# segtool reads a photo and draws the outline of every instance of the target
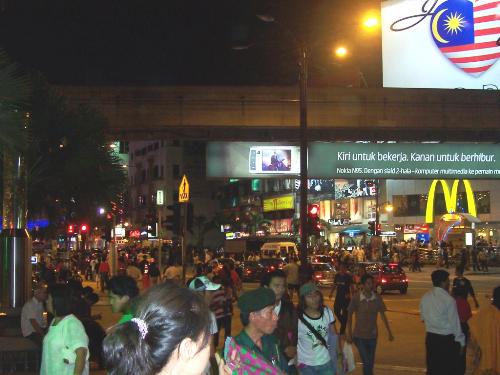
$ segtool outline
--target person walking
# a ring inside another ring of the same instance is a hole
[[[481,249],[478,254],[478,260],[482,270],[485,272],[489,272],[487,258],[486,250],[485,249]]]
[[[450,286],[449,273],[444,270],[435,270],[431,276],[433,287],[431,290],[425,293],[420,302],[420,313],[422,321],[425,323],[426,335],[426,342],[425,340],[426,352],[427,375],[456,375],[459,371],[459,353],[465,349],[465,336],[462,331],[458,314],[457,306],[455,301],[450,295],[448,291]]]
[[[225,339],[231,335],[231,329],[233,309],[232,303],[233,299],[232,294],[232,290],[223,286],[221,286],[218,290],[214,291],[212,297],[210,304],[210,309],[215,315],[218,332],[214,334],[213,344],[216,349],[219,345],[219,333],[223,328]],[[221,284],[221,279],[217,275],[213,277],[213,283],[217,284]]]
[[[478,252],[477,248],[474,247],[471,252],[471,256],[473,269],[474,273],[476,271],[481,271],[481,270],[478,259]]]
[[[301,375],[328,375],[336,373],[336,363],[333,362],[328,349],[327,343],[329,332],[336,335],[335,320],[333,313],[328,307],[324,306],[323,297],[316,285],[312,283],[308,283],[301,286],[299,293],[300,297],[298,312],[298,327],[297,366],[298,370]],[[340,351],[339,344],[336,351]]]
[[[299,287],[299,267],[297,263],[297,256],[292,256],[290,263],[286,264],[283,270],[286,276],[286,281],[290,298],[290,300],[293,300],[294,292],[296,291],[298,295]]]
[[[471,282],[463,276],[463,270],[462,263],[456,267],[456,276],[453,281],[452,286],[452,292],[451,294],[455,299],[457,305],[457,309],[463,334],[465,335],[466,344],[463,351],[460,354],[460,361],[457,375],[464,375],[466,370],[466,355],[467,343],[469,340],[469,327],[467,322],[472,316],[472,312],[468,300],[468,296],[471,295],[475,303],[476,308],[480,308],[474,292]]]
[[[210,350],[208,343],[211,337],[209,327],[211,323],[209,310],[202,296],[186,288],[180,287],[172,279],[146,290],[144,294],[139,297],[135,306],[133,319],[117,326],[105,339],[103,345],[103,352],[106,368],[110,375],[132,374],[137,375],[153,375],[172,374],[195,375],[204,374],[209,364]],[[230,369],[218,357],[219,375],[231,375]]]
[[[385,314],[386,307],[380,295],[373,291],[373,276],[366,274],[361,277],[362,288],[352,299],[348,308],[348,317],[346,339],[347,343],[354,343],[357,348],[363,363],[363,375],[373,375],[376,348],[378,335],[377,318],[379,313],[383,323],[387,330],[389,341],[393,341],[394,337]],[[356,315],[356,323],[353,331],[353,316]]]
[[[261,286],[272,289],[276,298],[274,311],[278,317],[277,327],[273,334],[278,338],[280,344],[280,348],[287,358],[288,361],[294,358],[297,353],[297,313],[293,304],[289,298],[285,295],[286,289],[286,278],[285,273],[281,270],[276,270],[264,276]]]
[[[336,295],[334,305],[334,311],[340,323],[340,335],[346,334],[345,333],[348,317],[348,313],[347,309],[351,300],[351,296],[355,293],[355,285],[352,276],[347,271],[346,263],[341,263],[339,271],[334,278],[334,283],[329,295],[331,299],[336,290]]]
[[[279,348],[278,340],[273,334],[277,327],[278,317],[274,310],[276,299],[274,292],[269,288],[261,287],[242,294],[237,302],[241,312],[240,317],[243,329],[239,334],[233,337],[237,344],[253,352],[270,363],[276,368],[282,371],[288,372],[288,363],[284,355]]]
[[[44,303],[47,299],[47,288],[45,284],[41,283],[36,286],[33,294],[33,298],[26,302],[23,307],[21,313],[21,328],[23,337],[27,338],[34,342],[40,350],[42,347],[43,339],[46,333],[47,323],[46,319],[44,316]]]
[[[133,318],[132,311],[132,302],[134,298],[138,296],[139,292],[136,281],[130,276],[119,275],[109,279],[109,290],[108,294],[112,312],[115,313],[123,313],[117,324],[120,324],[128,321]]]
[[[104,290],[108,288],[109,277],[110,273],[110,267],[107,258],[103,258],[102,262],[100,263],[99,268],[100,284],[101,292],[104,293]]]
[[[42,375],[89,375],[89,359],[88,345],[89,341],[82,323],[72,314],[73,304],[73,300],[70,286],[60,284],[56,284],[48,289],[47,309],[54,317],[49,328],[48,332],[44,338],[43,343],[42,359],[40,373]]]

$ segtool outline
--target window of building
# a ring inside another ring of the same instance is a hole
[[[144,168],[141,172],[141,183],[142,183],[146,182],[147,174],[145,173],[147,173],[145,169]]]
[[[489,214],[490,212],[490,192],[488,191],[480,191],[474,193],[476,204],[477,213],[480,214]]]
[[[127,154],[129,151],[129,142],[127,141],[120,141],[119,144],[119,153],[122,154]]]
[[[180,166],[176,164],[174,164],[172,168],[172,175],[174,179],[176,179],[180,178]]]
[[[147,149],[145,146],[141,151],[141,153],[143,156],[146,155],[147,151]]]
[[[156,164],[153,168],[153,178],[156,179],[160,178],[160,173],[158,164],[157,166]]]
[[[160,143],[156,142],[154,144],[154,150],[158,150],[159,148],[159,144]]]
[[[423,194],[422,195],[416,194],[418,195],[394,195],[392,200],[394,209],[393,214],[395,217],[414,216],[424,216],[426,208],[427,200],[427,195]],[[441,198],[438,193],[435,196],[435,213],[441,212],[442,208],[444,206],[444,197],[441,193]],[[445,208],[443,214],[447,212]]]
[[[160,178],[163,178],[164,176],[164,167],[165,166],[161,165],[160,170]]]
[[[146,205],[146,197],[143,195],[138,195],[138,201],[137,199],[138,205],[138,206],[142,206]]]

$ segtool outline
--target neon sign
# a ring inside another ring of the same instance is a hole
[[[468,213],[473,216],[477,216],[477,214],[473,191],[469,180],[455,180],[452,185],[451,192],[446,181],[442,179],[438,180],[433,180],[429,189],[426,210],[426,223],[432,223],[434,220],[434,203],[436,186],[439,182],[442,187],[444,196],[446,209],[448,213],[455,213],[457,208],[458,185],[460,181],[463,183],[466,194],[468,206]]]

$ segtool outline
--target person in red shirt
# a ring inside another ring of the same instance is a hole
[[[104,258],[100,264],[99,267],[100,281],[101,293],[102,291],[104,294],[104,290],[107,289],[108,285],[109,278],[110,272],[110,267],[108,262],[106,258]]]

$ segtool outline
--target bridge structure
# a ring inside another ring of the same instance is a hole
[[[282,141],[295,142],[299,140],[299,88],[292,86],[151,86],[134,87],[124,86],[57,86],[56,90],[65,96],[70,106],[87,105],[96,109],[106,117],[108,123],[107,136],[111,139],[128,140],[165,138],[201,140],[223,140]],[[348,88],[310,88],[308,98],[308,137],[310,141],[341,141],[345,140],[390,141],[500,142],[500,91],[464,90],[373,88],[360,89]]]

